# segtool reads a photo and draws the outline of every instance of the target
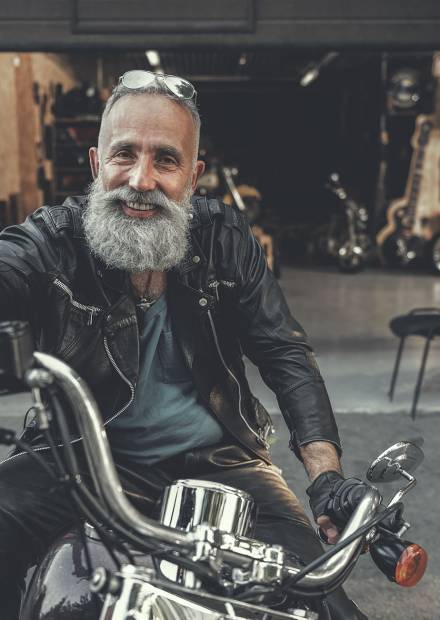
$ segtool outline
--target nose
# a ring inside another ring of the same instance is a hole
[[[139,158],[136,163],[131,169],[129,181],[129,186],[136,191],[150,191],[157,188],[157,181],[155,177],[155,172],[154,167],[150,158]]]

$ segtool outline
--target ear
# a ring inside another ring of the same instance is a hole
[[[192,175],[192,179],[191,186],[193,191],[197,190],[196,189],[198,180],[205,170],[205,164],[202,160],[198,160],[195,165]]]
[[[89,160],[93,178],[95,180],[97,177],[99,173],[99,159],[97,147],[91,147],[89,150]]]

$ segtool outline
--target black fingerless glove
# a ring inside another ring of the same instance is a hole
[[[369,486],[356,478],[352,478],[344,479],[342,475],[335,471],[329,471],[321,474],[316,478],[306,491],[309,496],[309,501],[311,509],[316,520],[319,516],[324,515],[328,516],[332,522],[338,527],[343,528],[364,495]]]

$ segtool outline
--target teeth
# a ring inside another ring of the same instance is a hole
[[[128,202],[127,204],[130,209],[142,211],[154,210],[156,207],[155,205],[149,204],[138,203],[132,202]]]

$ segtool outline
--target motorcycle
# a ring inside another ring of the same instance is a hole
[[[165,490],[158,522],[139,513],[122,490],[98,407],[87,385],[72,368],[49,354],[33,351],[26,324],[18,322],[0,323],[0,367],[3,371],[3,385],[9,376],[31,388],[37,424],[52,444],[61,479],[68,477],[72,504],[82,513],[78,528],[63,535],[50,548],[29,582],[19,620],[227,620],[316,620],[329,618],[324,597],[344,582],[364,551],[368,551],[380,570],[391,580],[403,586],[414,586],[423,576],[427,560],[426,552],[419,546],[401,538],[411,525],[402,519],[402,497],[417,484],[413,473],[424,457],[419,442],[400,441],[383,452],[368,469],[367,479],[375,484],[404,478],[405,484],[385,506],[379,491],[372,485],[356,506],[337,544],[306,566],[293,554],[277,545],[269,545],[249,537],[254,513],[251,497],[241,491],[215,483],[197,480],[177,480]],[[58,391],[63,395],[65,405],[69,407],[83,439],[85,456],[95,489],[94,493],[84,484],[68,434],[65,407],[52,395]],[[37,462],[42,458],[11,431],[0,429],[0,441],[29,452]],[[56,426],[61,437],[62,451],[56,447],[53,432]]]
[[[222,189],[224,193],[222,201],[229,205],[234,205],[246,215],[254,235],[260,244],[265,254],[269,269],[274,273],[275,277],[279,278],[281,274],[279,241],[280,229],[276,215],[262,206],[262,196],[257,188],[249,185],[241,184],[237,185],[236,180],[239,175],[239,170],[235,167],[224,166],[217,158],[211,158],[208,168],[199,180],[197,190],[200,195],[212,197]]]
[[[367,232],[368,224],[368,214],[365,208],[357,204],[349,195],[343,186],[337,173],[332,173],[327,180],[326,187],[337,199],[339,212],[332,216],[324,238],[320,240],[320,246],[323,250],[325,255],[330,257],[337,262],[339,269],[344,272],[355,272],[363,270],[367,263],[371,249],[371,243]]]

